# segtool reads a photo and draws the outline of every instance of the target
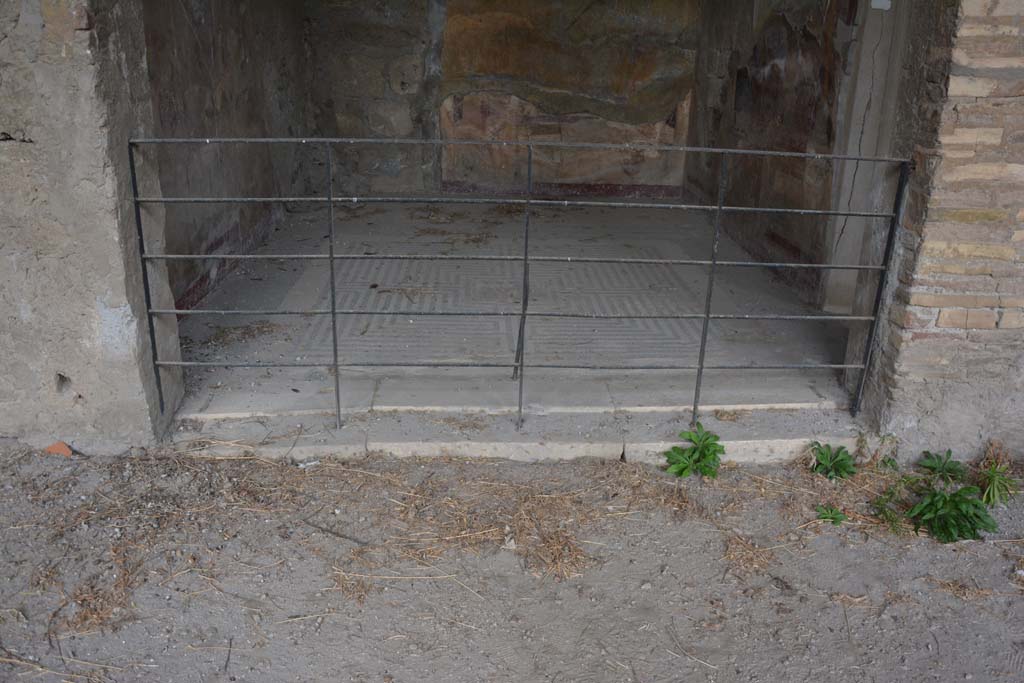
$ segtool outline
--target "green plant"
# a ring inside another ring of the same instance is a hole
[[[694,430],[680,433],[680,437],[689,442],[689,446],[674,446],[664,453],[668,461],[667,472],[679,477],[687,477],[695,473],[712,478],[717,476],[721,456],[726,450],[719,442],[720,437],[716,434],[705,430],[700,422],[697,422]]]
[[[907,530],[904,525],[906,518],[906,513],[910,506],[908,499],[909,494],[920,493],[924,490],[931,490],[929,486],[924,488],[924,478],[915,476],[904,475],[899,477],[876,497],[870,503],[874,515],[884,523],[892,533],[901,534]]]
[[[984,503],[990,507],[1004,503],[1017,492],[1017,483],[1009,473],[1009,464],[1000,462],[996,460],[991,460],[979,471],[978,476],[982,491],[981,498]]]
[[[839,446],[834,449],[831,445],[814,442],[810,446],[814,457],[814,462],[812,466],[813,471],[826,477],[830,480],[848,478],[856,473],[853,457],[844,446]]]
[[[831,522],[833,525],[838,526],[843,522],[849,518],[844,513],[836,508],[822,505],[818,505],[816,509],[818,514],[817,519]]]
[[[957,481],[962,481],[966,473],[964,466],[959,462],[953,459],[951,450],[947,450],[944,454],[939,454],[925,451],[922,458],[917,462],[918,466],[928,471],[934,477],[947,484]]]
[[[895,458],[890,456],[882,458],[880,462],[880,467],[894,471],[898,471],[899,467],[898,463]]]
[[[915,531],[923,527],[935,538],[941,542],[947,543],[965,539],[980,539],[979,531],[993,532],[997,530],[997,524],[988,513],[984,504],[978,496],[980,490],[972,485],[952,492],[942,489],[933,489],[923,495],[921,499],[907,514],[915,526]]]

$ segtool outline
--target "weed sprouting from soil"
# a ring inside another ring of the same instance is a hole
[[[705,430],[701,423],[697,422],[694,429],[680,433],[680,437],[685,441],[689,442],[689,446],[674,446],[664,453],[668,463],[666,471],[670,474],[683,478],[696,474],[713,478],[717,476],[720,465],[720,456],[725,453],[725,448],[720,442],[720,437],[715,433]]]
[[[840,526],[843,522],[848,520],[848,516],[838,509],[830,506],[818,505],[816,509],[817,513],[817,519],[829,522],[835,526]]]
[[[1012,461],[1002,444],[997,441],[989,441],[985,453],[979,464],[977,475],[978,484],[982,492],[981,497],[983,502],[990,507],[1004,504],[1017,493],[1019,484],[1012,474]]]
[[[844,446],[834,447],[828,444],[822,444],[814,441],[811,445],[811,450],[814,460],[812,467],[813,471],[831,480],[848,478],[857,473],[853,457]]]
[[[952,450],[946,450],[944,454],[933,453],[927,450],[917,464],[921,468],[925,470],[934,478],[945,484],[950,484],[961,481],[965,478],[966,470],[961,463],[953,459]]]

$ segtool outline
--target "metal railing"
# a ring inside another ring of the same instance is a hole
[[[161,413],[166,409],[160,368],[187,367],[308,367],[333,369],[336,424],[342,425],[340,369],[362,367],[445,368],[509,368],[518,382],[517,426],[522,426],[524,381],[526,369],[627,370],[696,370],[691,422],[695,422],[699,414],[703,377],[706,370],[789,370],[824,369],[861,371],[851,406],[854,416],[859,411],[876,341],[879,314],[891,263],[911,162],[896,158],[761,150],[727,149],[692,146],[518,141],[434,140],[363,138],[144,138],[129,140],[129,162],[151,352]],[[325,196],[209,197],[140,197],[135,156],[138,147],[156,145],[215,145],[253,145],[286,144],[322,147],[326,156],[326,192]],[[464,145],[526,148],[526,197],[402,196],[335,195],[334,148],[338,145],[430,145],[435,147]],[[511,205],[523,207],[522,255],[335,254],[335,204],[349,205],[387,203]],[[214,204],[271,202],[323,204],[327,209],[328,254],[151,254],[146,251],[141,209],[144,204]],[[684,152],[719,155],[720,159],[716,204],[699,204],[665,201],[609,201],[534,197],[533,162],[535,148]],[[444,311],[339,309],[337,305],[337,262],[355,260],[505,261],[522,263],[521,304],[518,311]],[[531,207],[651,208],[714,213],[711,251],[707,259],[615,258],[531,255],[529,251]],[[294,310],[153,308],[148,264],[175,260],[327,260],[329,264],[330,308]],[[654,315],[611,314],[529,311],[530,264],[537,262],[703,266],[708,267],[703,312]],[[726,205],[725,200],[732,157],[738,156],[779,157],[898,165],[898,173],[891,212],[850,211]],[[175,315],[322,315],[332,317],[332,364],[306,363],[171,361],[159,359],[154,318]],[[503,317],[519,319],[515,357],[508,362],[354,362],[339,362],[338,317],[352,315],[395,315]],[[596,365],[526,362],[526,322],[528,318],[659,320],[702,320],[698,364]],[[755,213],[829,217],[845,216],[888,220],[882,263],[875,265],[719,260],[724,213]],[[872,271],[879,273],[871,315],[728,314],[711,312],[717,271],[722,267]],[[708,365],[706,361],[709,324],[714,320],[844,321],[870,323],[861,363],[824,363]]]

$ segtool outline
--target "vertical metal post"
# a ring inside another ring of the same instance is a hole
[[[136,164],[134,150],[134,143],[129,142],[128,148],[130,175],[137,235],[137,239],[148,327],[153,370],[158,397],[158,403],[161,414],[165,413],[165,402],[158,356],[157,344],[148,268],[148,262],[146,258],[145,243],[139,196]]]
[[[720,164],[717,204],[715,213],[711,260],[708,276],[697,372],[695,384],[691,421],[691,427],[697,422],[704,367],[713,293],[721,231],[721,218],[728,178],[728,167],[730,159],[728,155],[722,154]]]
[[[340,394],[340,372],[338,354],[336,288],[335,265],[335,228],[333,194],[333,153],[331,143],[327,143],[325,147],[326,151],[327,198],[329,231],[329,251],[330,293],[333,358],[334,382],[334,391],[336,414],[336,427],[340,429],[342,425]]]
[[[892,260],[903,207],[906,188],[909,178],[911,162],[903,161],[900,165],[894,202],[886,239],[882,264],[883,269],[880,273],[873,305],[871,322],[866,341],[866,347],[864,352],[861,372],[850,413],[855,416],[859,413],[862,399],[869,373],[875,345],[881,306],[892,264]]]
[[[518,375],[518,394],[517,429],[521,428],[523,420],[524,365],[526,317],[529,299],[529,231],[530,223],[530,201],[532,197],[532,167],[533,147],[530,143],[527,147],[527,198],[524,207],[523,256],[523,276],[521,292],[521,312],[517,346],[516,365],[514,370],[513,379]]]

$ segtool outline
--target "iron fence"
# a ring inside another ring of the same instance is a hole
[[[799,370],[822,369],[861,371],[850,407],[855,416],[859,410],[873,356],[883,295],[890,269],[911,162],[900,158],[762,150],[728,149],[695,146],[527,141],[436,140],[365,138],[144,138],[129,140],[129,162],[151,353],[161,413],[166,409],[160,369],[178,367],[299,367],[326,368],[333,371],[335,412],[338,427],[342,423],[340,369],[362,367],[447,368],[509,368],[518,386],[516,426],[522,426],[525,371],[535,369],[696,371],[691,422],[698,418],[705,370]],[[326,193],[322,196],[140,197],[135,150],[147,145],[265,145],[270,144],[321,146],[326,158]],[[439,150],[443,146],[497,146],[526,149],[526,181],[525,196],[467,197],[463,196],[335,195],[334,148],[339,145],[430,145]],[[336,254],[335,206],[340,203],[349,205],[389,203],[506,205],[523,207],[522,255]],[[151,254],[146,251],[141,208],[144,204],[272,203],[322,204],[327,210],[328,254]],[[522,263],[521,302],[518,311],[443,311],[342,309],[337,306],[337,263],[354,259],[367,260],[505,261]],[[697,153],[716,155],[720,158],[716,203],[710,204],[661,201],[554,199],[534,196],[534,150],[538,148]],[[567,207],[648,208],[713,213],[711,254],[705,259],[620,258],[531,255],[529,251],[531,208],[544,206]],[[191,309],[153,308],[149,268],[150,263],[175,260],[264,260],[327,261],[329,265],[330,308],[313,309]],[[530,311],[530,264],[544,262],[702,266],[708,269],[703,312],[667,314],[613,314]],[[303,363],[176,361],[159,359],[154,319],[159,316],[190,316],[195,315],[330,315],[332,331],[332,364]],[[876,163],[898,166],[892,211],[883,212],[727,205],[725,199],[733,156],[775,157]],[[350,315],[397,315],[417,316],[458,316],[519,318],[515,355],[509,362],[396,362],[385,359],[369,362],[339,362],[338,317]],[[702,321],[697,364],[634,365],[530,363],[526,359],[526,322],[528,318],[659,320],[693,319]],[[755,213],[829,217],[856,217],[888,220],[882,262],[877,265],[719,260],[723,213]],[[712,298],[719,268],[772,268],[868,271],[878,273],[871,315],[713,313]],[[716,320],[840,321],[870,323],[861,362],[712,365],[705,363],[710,322]]]

